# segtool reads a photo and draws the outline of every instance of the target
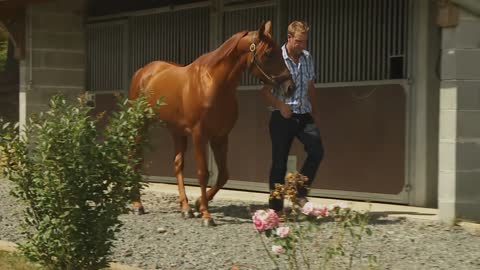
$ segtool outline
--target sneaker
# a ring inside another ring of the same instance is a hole
[[[279,213],[283,211],[284,203],[283,199],[270,198],[269,201],[269,208],[275,210],[275,212]]]

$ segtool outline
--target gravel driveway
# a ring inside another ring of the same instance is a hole
[[[112,259],[120,263],[147,269],[272,269],[273,265],[265,253],[259,238],[253,229],[250,212],[256,209],[265,209],[266,205],[238,201],[216,200],[210,203],[211,212],[218,226],[210,228],[201,227],[199,219],[184,220],[181,216],[178,208],[177,197],[173,195],[147,191],[143,198],[148,211],[147,215],[139,216],[130,214],[120,217],[126,223],[118,238]],[[364,256],[375,255],[378,260],[376,269],[480,269],[480,234],[468,232],[460,227],[449,227],[436,222],[405,219],[376,215],[371,218],[372,236],[366,236],[358,248]],[[17,231],[21,208],[8,193],[11,185],[8,181],[0,180],[0,240],[18,242],[22,240]],[[316,236],[316,246],[307,252],[313,262],[322,263],[323,249],[329,241],[333,226],[332,222],[325,222]],[[345,269],[349,258],[338,258],[331,264],[331,269]],[[355,260],[354,269],[366,269],[368,263],[364,260]]]

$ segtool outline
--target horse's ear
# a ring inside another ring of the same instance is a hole
[[[259,38],[261,39],[265,36],[271,38],[272,38],[271,29],[271,25],[272,25],[271,21],[263,22],[258,32],[259,34]]]

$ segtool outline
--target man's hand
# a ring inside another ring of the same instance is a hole
[[[261,94],[263,97],[267,105],[272,106],[278,109],[283,117],[287,119],[291,117],[292,113],[291,108],[280,100],[273,96],[272,91],[272,87],[269,85],[264,85],[261,90]]]
[[[282,116],[287,119],[291,117],[292,116],[292,112],[290,106],[282,102],[279,102],[279,104],[278,109],[279,109]]]

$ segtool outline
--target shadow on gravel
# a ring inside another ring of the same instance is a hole
[[[258,204],[240,205],[231,204],[229,205],[218,205],[220,206],[211,205],[209,209],[213,215],[220,215],[224,217],[216,217],[216,219],[222,220],[222,222],[239,224],[247,222],[247,223],[251,222],[251,218],[253,214],[256,210],[267,209],[269,205],[265,204],[256,203]],[[403,217],[389,217],[389,215],[399,215],[403,214],[414,215],[428,215],[426,214],[412,212],[390,211],[384,211],[380,212],[370,212],[369,224],[376,225],[383,225],[398,224],[403,222],[407,218]],[[289,212],[291,210],[288,206],[285,211]],[[332,222],[328,219],[325,219],[324,222]]]
[[[407,217],[389,217],[389,215],[402,215],[423,216],[432,216],[435,214],[429,214],[416,212],[404,211],[382,211],[380,212],[370,212],[370,219],[369,223],[375,225],[382,225],[397,224],[402,222],[407,219],[405,218]]]
[[[226,217],[230,217],[242,219],[246,219],[250,221],[253,214],[256,210],[261,209],[266,209],[268,206],[265,204],[256,204],[242,205],[238,205],[230,204],[232,205],[214,206],[210,206],[209,209],[212,214],[217,213],[221,213]]]
[[[418,212],[404,211],[383,211],[381,212],[370,212],[372,213],[381,214],[385,216],[388,215],[408,215],[425,216],[435,216],[435,214],[422,213]]]

